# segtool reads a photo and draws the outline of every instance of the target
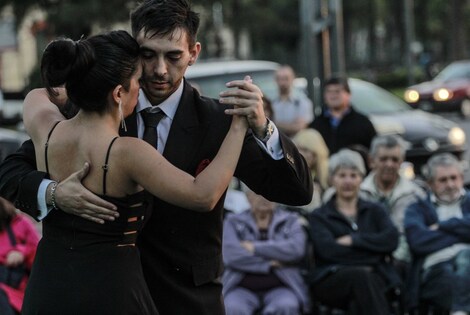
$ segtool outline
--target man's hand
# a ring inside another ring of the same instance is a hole
[[[283,266],[281,262],[277,260],[274,260],[270,261],[270,266],[272,269],[281,268]]]
[[[80,170],[72,174],[63,181],[58,184],[56,190],[56,203],[59,208],[67,213],[76,215],[88,220],[98,223],[103,224],[105,220],[112,221],[119,216],[116,206],[102,199],[84,187],[81,182],[87,175],[89,171],[89,164],[85,163],[84,167]]]
[[[14,267],[18,266],[24,262],[24,255],[20,251],[14,250],[12,250],[7,254],[5,264],[8,267]]]
[[[336,242],[340,245],[347,246],[351,246],[352,244],[352,237],[349,235],[345,235],[336,239]]]
[[[224,104],[234,105],[236,108],[226,111],[227,114],[244,116],[247,118],[249,126],[258,138],[264,138],[267,124],[267,120],[264,111],[262,98],[263,94],[259,87],[254,84],[249,76],[245,76],[244,80],[237,80],[229,82],[225,85],[229,88],[234,88],[220,93],[220,97],[219,101]]]

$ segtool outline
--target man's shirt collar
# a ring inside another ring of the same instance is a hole
[[[166,116],[173,120],[177,109],[182,97],[184,86],[184,78],[180,84],[177,90],[172,94],[165,100],[157,106],[164,112]],[[139,112],[147,108],[152,106],[152,105],[146,96],[142,89],[139,92],[138,105],[137,103],[136,111]]]

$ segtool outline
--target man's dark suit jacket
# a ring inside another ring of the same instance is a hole
[[[221,257],[221,249],[223,197],[212,212],[206,213],[199,213],[172,205],[154,198],[153,212],[142,233],[139,242],[144,273],[148,286],[161,315],[205,314],[210,315],[224,314],[221,291],[220,277],[223,265]],[[230,126],[231,117],[223,113],[225,107],[214,100],[200,96],[187,82],[184,87],[182,98],[172,123],[163,155],[175,166],[193,175],[202,170],[215,156]],[[256,192],[271,200],[287,204],[300,205],[310,202],[312,194],[312,184],[307,165],[290,140],[281,134],[281,144],[284,151],[284,159],[277,161],[270,158],[259,146],[250,132],[246,137],[235,175]],[[45,174],[34,170],[35,164],[33,144],[29,141],[24,143],[17,153],[7,158],[0,167],[0,194],[15,202],[16,206],[33,216],[37,216],[37,189]],[[126,119],[129,136],[137,136],[137,122],[135,113]]]

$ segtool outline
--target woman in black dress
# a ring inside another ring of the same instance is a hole
[[[98,224],[56,209],[52,210],[43,221],[43,237],[40,242],[25,298],[22,314],[158,314],[146,286],[135,241],[145,219],[148,198],[144,190],[170,203],[200,211],[211,211],[224,192],[233,174],[247,129],[246,118],[234,116],[231,127],[217,156],[196,178],[176,168],[163,158],[154,147],[139,139],[119,136],[119,129],[124,117],[133,112],[137,102],[141,69],[138,43],[125,31],[114,31],[76,42],[68,39],[56,40],[47,47],[43,55],[41,69],[46,89],[33,90],[26,96],[24,107],[24,120],[25,126],[35,145],[38,170],[46,171],[50,178],[58,182],[81,168],[85,162],[90,163],[90,172],[82,182],[88,189],[118,206],[119,217],[113,222]],[[65,89],[54,88],[65,84],[67,96],[81,110],[71,119],[65,121],[58,108],[49,100],[49,96],[57,103],[64,103]]]

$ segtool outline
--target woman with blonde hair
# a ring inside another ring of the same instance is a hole
[[[324,191],[328,188],[328,165],[329,151],[321,134],[317,131],[308,127],[298,132],[293,139],[299,151],[306,160],[311,173],[314,184],[314,193],[311,201],[308,205],[302,206],[302,209],[309,212],[321,205],[322,196]]]

